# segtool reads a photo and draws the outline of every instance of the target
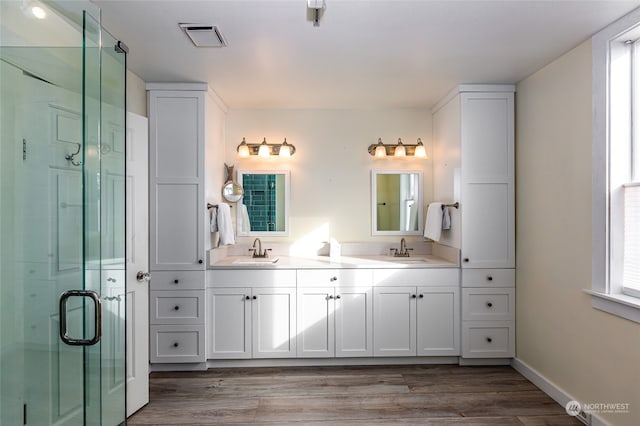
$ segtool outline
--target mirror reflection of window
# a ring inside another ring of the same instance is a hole
[[[375,204],[373,212],[373,234],[420,234],[422,215],[422,188],[421,183],[422,173],[415,172],[373,171],[372,183],[374,187],[373,195]]]

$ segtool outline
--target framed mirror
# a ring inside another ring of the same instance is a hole
[[[423,171],[373,170],[371,187],[372,191],[371,201],[372,207],[372,235],[421,235],[423,231]]]
[[[238,170],[238,182],[244,191],[243,197],[238,204],[237,219],[237,232],[239,236],[287,236],[289,231],[290,181],[290,172],[285,170]]]

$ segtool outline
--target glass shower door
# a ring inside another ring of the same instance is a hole
[[[89,120],[85,134],[85,254],[86,276],[85,289],[99,293],[102,301],[102,337],[99,344],[86,347],[85,387],[90,390],[87,394],[86,418],[87,424],[106,425],[118,425],[125,420],[126,359],[125,336],[126,291],[125,280],[125,98],[126,54],[118,41],[100,26],[93,17],[85,13],[84,37],[85,87],[84,93],[85,117],[95,117],[99,125],[93,126]],[[100,78],[88,78],[89,74]]]
[[[45,20],[33,19],[24,8],[25,2],[2,0],[0,4],[0,407],[0,425],[117,425],[125,421],[124,290],[124,230],[124,54],[115,51],[113,42],[105,36],[98,22],[85,12],[77,12],[79,2],[68,2],[73,9],[65,10],[63,2],[47,3]],[[85,3],[94,16],[100,16],[94,5]]]

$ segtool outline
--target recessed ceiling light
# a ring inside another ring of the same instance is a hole
[[[190,39],[196,47],[225,47],[227,44],[225,40],[217,26],[206,24],[179,23],[179,25]]]
[[[42,7],[38,6],[34,6],[32,7],[31,8],[31,12],[34,17],[38,19],[43,19],[46,17],[46,13],[44,9]]]

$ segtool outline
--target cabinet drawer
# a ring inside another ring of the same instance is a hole
[[[465,358],[512,358],[515,354],[515,329],[513,321],[463,321],[462,332],[462,356]]]
[[[156,363],[180,363],[203,362],[205,361],[204,325],[196,326],[182,326],[160,325],[150,327],[150,361]]]
[[[151,302],[150,309],[150,320],[151,324],[204,324],[204,290],[193,290],[191,291],[150,291]]]
[[[277,270],[251,269],[237,270],[227,269],[229,270],[217,269],[207,271],[207,287],[296,287],[296,271],[287,269]]]
[[[368,269],[302,269],[297,271],[297,283],[301,286],[339,286],[343,285],[348,286],[370,286],[372,282],[372,270]]]
[[[374,269],[373,276],[374,285],[395,286],[405,286],[409,285],[416,286],[447,286],[452,285],[459,286],[460,273],[458,268],[430,268],[420,269],[416,268],[406,269],[388,269]]]
[[[499,320],[510,321],[515,319],[515,288],[464,288],[462,294],[463,320]]]
[[[462,287],[515,287],[515,269],[462,269]]]
[[[160,272],[156,271],[151,271],[150,290],[204,290],[205,286],[205,271],[164,271]]]

